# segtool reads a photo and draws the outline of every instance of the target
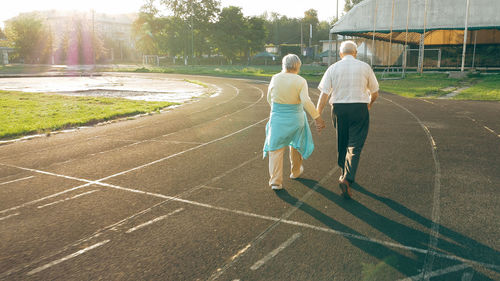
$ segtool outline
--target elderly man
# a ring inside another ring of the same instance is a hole
[[[323,77],[318,87],[321,92],[321,95],[317,105],[317,109],[320,115],[327,101],[332,105],[332,117],[334,125],[337,130],[337,134],[338,164],[341,169],[341,175],[339,179],[339,186],[344,197],[349,200],[352,196],[350,185],[355,181],[355,177],[360,158],[361,151],[365,142],[368,133],[369,123],[369,110],[378,96],[379,85],[373,71],[369,65],[361,61],[356,59],[357,51],[357,45],[352,41],[344,41],[340,47],[340,56],[342,59],[328,68]]]

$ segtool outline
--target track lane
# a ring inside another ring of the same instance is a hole
[[[267,161],[256,161],[259,157],[264,128],[255,126],[250,130],[204,147],[192,154],[187,152],[171,163],[150,165],[158,169],[141,168],[142,172],[127,178],[128,173],[119,175],[114,178],[102,182],[102,188],[107,189],[106,184],[116,184],[125,188],[134,189],[143,193],[154,187],[159,194],[169,194],[169,190],[185,199],[169,201],[165,204],[159,202],[160,209],[152,208],[155,204],[143,210],[151,210],[130,215],[134,221],[125,221],[123,225],[117,222],[126,218],[123,211],[113,217],[115,221],[114,225],[125,232],[129,229],[163,216],[181,208],[185,208],[182,212],[177,213],[171,218],[180,217],[172,222],[170,217],[157,221],[149,227],[133,232],[137,237],[130,240],[116,236],[97,237],[86,241],[82,247],[90,247],[103,241],[111,240],[104,245],[93,249],[73,259],[62,262],[35,274],[33,278],[44,276],[49,279],[78,278],[83,272],[79,269],[83,266],[90,270],[85,273],[95,277],[122,278],[126,276],[138,278],[163,276],[164,278],[177,279],[184,277],[205,279],[209,277],[217,267],[244,248],[250,240],[264,230],[269,222],[257,220],[248,220],[238,226],[239,230],[235,232],[230,230],[236,220],[241,220],[239,216],[250,211],[254,214],[264,217],[277,218],[291,207],[283,198],[271,196],[265,187]],[[369,222],[377,217],[372,216],[363,217],[363,209],[347,205],[342,201],[331,201],[336,191],[334,179],[324,186],[331,194],[319,188],[303,203],[307,208],[301,207],[296,214],[302,214],[286,224],[293,222],[294,227],[287,229],[280,227],[270,236],[264,240],[270,248],[260,248],[256,251],[249,249],[250,253],[258,253],[267,254],[299,231],[296,227],[307,227],[313,230],[311,234],[304,235],[262,266],[266,275],[259,276],[273,276],[277,279],[285,278],[294,271],[279,262],[280,258],[288,259],[290,264],[298,264],[302,258],[304,250],[297,251],[296,247],[302,248],[327,246],[336,249],[336,244],[347,242],[342,239],[329,240],[313,234],[318,232],[327,221],[316,220],[321,213],[325,213],[325,206],[331,209],[334,219],[347,219],[344,225],[350,228],[345,234],[359,233],[360,237],[377,237],[377,232],[382,233],[382,238],[390,236],[390,231],[386,228],[389,224],[369,225],[361,226],[353,221],[349,222],[349,217],[354,215]],[[395,176],[402,182],[393,193],[385,191],[384,186],[388,184],[383,179],[391,174],[383,173],[384,168],[368,160],[377,158],[388,152],[367,149],[362,162],[368,164],[381,181],[375,181],[368,187],[364,186],[358,188],[360,203],[381,214],[382,218],[396,219],[401,223],[412,227],[422,221],[425,229],[429,226],[430,216],[425,210],[425,201],[415,208],[411,200],[405,200],[405,195],[413,186],[406,184],[403,175]],[[193,131],[200,131],[200,135],[178,134],[182,138],[178,140],[168,135],[165,140],[174,141],[193,141],[213,139],[219,131],[223,135],[233,128],[241,128],[244,124],[262,117],[267,117],[266,103],[262,102],[254,106],[264,110],[250,111],[243,111],[231,118],[222,118],[215,123],[221,126],[203,125]],[[315,134],[318,150],[310,161],[306,161],[307,171],[305,175],[311,179],[320,178],[328,167],[334,167],[329,160],[333,157],[320,148],[328,147],[329,151],[336,145],[332,141],[334,135],[329,123],[329,130],[320,136]],[[58,251],[55,246],[53,254],[34,261],[26,268],[19,268],[8,276],[24,279],[27,272],[71,255],[76,252],[73,247]],[[343,263],[342,259],[349,256],[350,247],[340,247],[341,251],[335,254],[339,256],[338,265],[334,264],[328,267],[331,271],[318,271],[318,279],[334,276],[343,276],[348,279],[357,278],[361,270],[359,264],[344,272],[339,267]],[[385,258],[367,250],[373,242],[357,244],[351,241],[359,256],[348,261],[356,263],[381,260]],[[297,198],[308,193],[308,182],[287,181],[287,191]],[[401,271],[396,270],[397,265],[389,262],[390,274],[394,279],[413,276],[419,263]],[[57,204],[53,208],[82,200],[89,200],[90,205],[102,199],[99,191]],[[484,281],[491,277],[491,268],[484,273],[480,273],[481,264],[465,259],[460,262],[471,263],[475,270],[474,277]],[[184,262],[173,266],[165,266],[172,259],[153,249],[163,248]],[[245,260],[236,267],[231,269],[241,269],[240,264],[247,270],[261,258]],[[378,116],[380,121],[394,113],[394,108],[386,111],[374,111],[374,116]],[[205,248],[202,260],[193,259],[189,251]],[[411,154],[408,164],[413,161],[425,163],[428,156]],[[383,140],[382,135],[391,133],[391,128],[380,126],[380,137],[375,138],[377,143]],[[449,262],[443,264],[442,259],[450,261],[450,257],[437,254],[437,266],[450,266]],[[218,174],[223,175],[208,183],[204,184],[197,179]],[[420,143],[411,134],[405,138],[408,147]],[[215,229],[227,233],[221,236],[209,234],[210,240],[203,234]],[[118,254],[121,250],[133,254],[140,258],[128,259]],[[126,266],[137,262],[142,263],[142,272],[134,271],[133,267]],[[180,170],[163,173],[161,171],[178,164]],[[404,213],[400,213],[395,204],[411,207]],[[338,226],[326,224],[325,230],[339,230]],[[273,264],[286,271],[282,275],[277,271],[272,270]],[[201,218],[202,213],[205,220],[201,225],[198,221],[188,219],[194,217]],[[411,236],[405,240],[395,237],[395,242],[407,241],[412,246]],[[373,182],[366,175],[360,177],[360,182]],[[495,250],[490,249],[486,257],[495,257]],[[471,242],[475,240],[466,237],[456,242]],[[179,232],[174,236],[169,236],[168,228]],[[186,209],[186,204],[199,206],[193,209]],[[106,266],[102,267],[96,265],[95,261],[101,261]],[[16,223],[17,216],[5,220]],[[157,237],[173,237],[167,242]],[[181,234],[190,231],[189,240]],[[457,238],[445,232],[446,239]],[[123,269],[128,275],[115,275]],[[304,259],[312,262],[317,255],[310,253],[312,259]],[[106,274],[102,269],[106,267],[113,269]],[[215,207],[214,212],[205,209],[209,206]],[[459,252],[461,256],[467,256],[467,251]],[[232,171],[227,169],[232,166],[239,168]],[[379,212],[383,204],[388,209]],[[330,255],[323,252],[324,258],[329,259]],[[163,143],[158,142],[158,149],[162,148]],[[424,259],[411,257],[417,262]],[[237,165],[242,161],[246,164],[240,167]],[[310,213],[312,205],[317,211]],[[221,210],[227,210],[228,214],[221,214]],[[410,222],[401,217],[406,214]],[[153,258],[146,253],[156,253]],[[437,267],[431,272],[441,272]],[[227,154],[227,148],[235,149]],[[276,217],[270,217],[266,214],[276,214]],[[438,243],[436,247],[448,247]],[[190,180],[189,171],[195,171],[192,175]],[[66,194],[64,198],[75,197]],[[482,250],[489,248],[484,244]],[[169,186],[178,186],[171,190]],[[383,243],[392,241],[383,239]],[[215,243],[206,243],[202,241],[211,241]],[[425,247],[417,251],[426,251]],[[109,233],[115,232],[110,227]],[[139,152],[143,147],[137,146]],[[338,213],[344,209],[345,214]],[[165,207],[165,211],[157,211]],[[481,261],[481,257],[473,256]],[[313,263],[305,263],[313,267]],[[438,277],[446,278],[446,274]],[[368,174],[369,168],[364,167]],[[448,248],[457,253],[456,249]],[[401,147],[406,147],[403,141]],[[412,256],[412,251],[406,254]],[[222,274],[222,280],[227,280]],[[427,191],[420,191],[421,195]],[[322,196],[331,202],[325,201]],[[419,171],[414,171],[417,176]],[[66,277],[62,272],[67,272]],[[43,208],[47,210],[51,207]],[[418,219],[419,214],[422,218]]]

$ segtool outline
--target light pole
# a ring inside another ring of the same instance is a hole
[[[336,36],[336,51],[335,49],[336,57],[336,63],[338,60],[338,33]],[[338,3],[339,1],[337,0],[336,3],[336,22],[337,24],[339,19],[338,12],[339,7]]]
[[[94,68],[95,68],[95,11],[96,10],[92,9],[92,56]]]
[[[194,14],[193,5],[193,0],[191,2],[191,11],[192,13],[190,17],[191,21],[191,55],[193,63],[194,65],[194,27],[193,18]]]
[[[469,12],[470,0],[467,0],[466,3],[466,9],[465,22],[464,35],[463,48],[462,57],[461,68],[461,72],[464,72],[465,60],[466,56],[467,38],[468,32],[468,28]]]

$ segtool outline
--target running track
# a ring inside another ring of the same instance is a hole
[[[285,191],[275,193],[268,188],[267,160],[262,160],[262,148],[269,109],[265,96],[267,85],[264,81],[191,76],[191,78],[220,87],[220,94],[157,115],[0,146],[0,280],[500,280],[500,214],[499,199],[500,177],[500,103],[410,99],[383,93],[372,109],[370,131],[364,150],[354,191],[354,200],[347,201],[342,198],[336,184],[340,172],[335,166],[335,133],[330,121],[321,136],[313,132],[316,148],[310,159],[306,160],[304,178],[294,181],[285,179]],[[315,102],[319,93],[312,84],[310,94]],[[330,113],[326,109],[322,118],[330,120]],[[115,74],[122,75],[151,76],[156,74]],[[289,164],[285,161],[285,172],[289,171]]]

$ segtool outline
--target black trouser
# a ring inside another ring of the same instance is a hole
[[[332,112],[332,116],[334,125],[337,130],[338,160],[338,164],[342,170],[342,176],[350,182],[354,182],[356,173],[360,158],[361,151],[364,145],[368,133],[369,125],[369,113],[366,103],[339,103],[333,105]]]

